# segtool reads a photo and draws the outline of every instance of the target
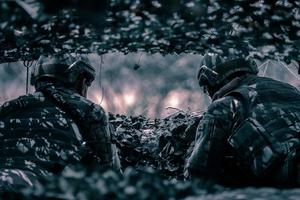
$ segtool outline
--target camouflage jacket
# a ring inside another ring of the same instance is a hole
[[[245,185],[266,185],[287,186],[297,184],[297,172],[299,152],[300,116],[300,94],[298,90],[288,84],[271,79],[248,74],[247,76],[236,78],[222,88],[214,95],[212,103],[198,125],[194,149],[185,166],[186,174],[193,176],[200,176],[206,178],[213,179],[224,184],[240,186]]]
[[[81,162],[92,162],[96,161],[105,165],[112,165],[112,157],[110,135],[108,128],[108,120],[104,111],[101,107],[93,103],[71,90],[59,87],[50,86],[42,89],[32,94],[22,96],[14,100],[7,102],[0,107],[0,141],[1,145],[0,158],[0,169],[4,170],[11,169],[16,169],[26,171],[38,176],[38,177],[60,172],[66,165]]]

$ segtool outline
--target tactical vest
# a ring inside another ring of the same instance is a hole
[[[121,167],[119,158],[117,153],[116,146],[112,142],[112,137],[109,126],[108,118],[104,110],[101,106],[94,103],[90,101],[86,98],[81,96],[75,92],[71,90],[67,90],[64,88],[58,87],[54,85],[44,86],[38,89],[43,92],[43,94],[58,106],[62,110],[69,114],[80,128],[83,138],[87,145],[86,145],[83,162],[88,167],[95,167],[98,169],[112,169],[121,174]]]
[[[31,171],[39,176],[44,176],[49,173],[57,173],[62,170],[65,165],[76,162],[81,160],[84,147],[82,137],[78,127],[70,116],[50,101],[39,91],[31,95],[22,96],[16,99],[3,104],[0,108],[0,169],[19,169]]]
[[[233,96],[241,100],[244,107],[245,114],[243,122],[239,124],[235,124],[232,129],[232,134],[227,141],[237,152],[244,164],[249,167],[255,177],[272,182],[281,185],[293,182],[291,178],[296,182],[295,177],[297,169],[295,168],[299,154],[300,140],[300,94],[298,90],[291,85],[267,78],[254,76],[250,76],[241,83],[239,87],[228,93],[224,96]]]

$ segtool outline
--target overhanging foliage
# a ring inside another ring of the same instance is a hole
[[[93,52],[101,54],[111,51],[120,51],[126,53],[140,50],[152,53],[159,52],[164,54],[189,52],[193,53],[216,52],[230,57],[239,56],[249,56],[261,59],[272,58],[288,61],[293,59],[299,61],[300,57],[299,49],[300,45],[300,0],[282,0],[258,0],[243,1],[239,0],[204,0],[184,1],[176,0],[160,1],[154,0],[150,1],[144,0],[139,1],[117,0],[106,1],[105,5],[89,3],[91,9],[88,13],[77,0],[73,0],[74,6],[68,5],[67,9],[54,13],[48,10],[58,1],[42,1],[26,0],[23,4],[15,5],[1,4],[1,9],[8,12],[2,12],[0,34],[0,63],[19,60],[30,60],[35,59],[41,54],[53,54],[71,52],[84,53]],[[22,12],[27,4],[32,7],[33,3],[40,10],[33,15],[28,12]],[[64,5],[65,1],[61,1],[60,8]]]

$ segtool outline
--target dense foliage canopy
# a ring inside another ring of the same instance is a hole
[[[261,58],[273,58],[287,61],[300,59],[299,45],[300,27],[300,0],[253,0],[249,1],[233,0],[196,0],[192,1],[172,0],[162,1],[154,0],[150,1],[146,0],[132,1],[127,0],[83,1],[74,0],[70,1],[44,1],[27,0],[13,2],[1,3],[0,38],[0,63],[10,61],[35,59],[41,54],[53,54],[63,52],[75,52],[82,53],[93,52],[101,54],[110,51],[119,51],[127,53],[140,50],[152,53],[159,52],[164,54],[185,52],[192,53],[217,52],[229,57],[240,56],[247,56]]]

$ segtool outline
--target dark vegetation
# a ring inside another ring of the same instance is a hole
[[[261,61],[268,58],[284,61],[288,63],[293,60],[300,61],[300,1],[282,0],[248,1],[206,0],[184,1],[177,0],[157,1],[142,0],[138,1],[120,0],[93,1],[89,0],[82,1],[50,0],[37,1],[27,0],[23,1],[3,1],[0,5],[0,63],[12,62],[20,60],[26,63],[36,59],[41,54],[53,54],[74,52],[79,53],[96,53],[101,54],[113,51],[128,53],[138,51],[167,54],[174,53],[198,53],[213,52],[220,53],[228,57],[244,56],[256,58]],[[124,177],[110,171],[102,173],[97,171],[91,172],[79,166],[67,169],[59,176],[47,178],[33,188],[25,188],[14,193],[2,193],[7,198],[39,199],[43,198],[56,199],[179,199],[187,198],[192,199],[202,198],[209,199],[248,199],[252,198],[297,199],[300,194],[300,190],[280,190],[272,188],[253,189],[253,188],[233,190],[199,180],[191,181],[183,181],[183,162],[190,152],[196,129],[200,116],[195,116],[188,112],[180,111],[164,119],[149,119],[142,116],[134,117],[110,114],[110,121],[112,125],[114,140],[119,150],[121,160],[124,170]]]
[[[127,53],[140,50],[152,53],[159,52],[164,54],[185,52],[192,53],[216,52],[228,56],[245,56],[256,57],[261,59],[272,58],[289,61],[293,59],[299,60],[300,13],[299,12],[300,2],[289,0],[266,0],[262,1],[254,0],[247,1],[235,0],[196,0],[192,1],[174,0],[159,1],[155,0],[144,0],[136,1],[122,0],[88,1],[70,0],[44,0],[40,1],[26,0],[24,1],[15,1],[1,2],[0,35],[0,63],[10,61],[35,59],[41,54],[51,54],[63,52],[76,52],[81,53],[94,52],[101,54],[110,51],[119,51]]]
[[[116,115],[116,116],[111,115],[111,120],[110,121],[114,128],[114,136],[116,143],[120,150],[120,157],[123,168],[129,167],[133,167],[137,170],[150,167],[161,173],[165,178],[174,179],[183,179],[183,168],[185,160],[190,151],[189,148],[195,137],[196,128],[200,118],[183,112],[178,112],[164,119],[148,119],[144,117],[129,117]]]
[[[200,119],[188,113],[183,112],[179,112],[165,119],[148,119],[142,116],[136,117],[130,117],[118,115],[110,115],[110,121],[115,131],[114,136],[115,142],[118,146],[121,160],[124,170],[122,176],[112,171],[101,172],[99,171],[89,171],[79,165],[67,168],[59,176],[48,177],[35,186],[2,193],[2,197],[6,199],[102,199],[191,199],[198,199],[217,200],[221,199],[240,200],[256,199],[289,200],[295,200],[299,198],[300,193],[300,189],[253,188],[228,188],[201,180],[186,181],[182,180],[183,172],[182,166],[185,158],[189,153],[189,145],[192,143],[196,128],[195,126]]]

